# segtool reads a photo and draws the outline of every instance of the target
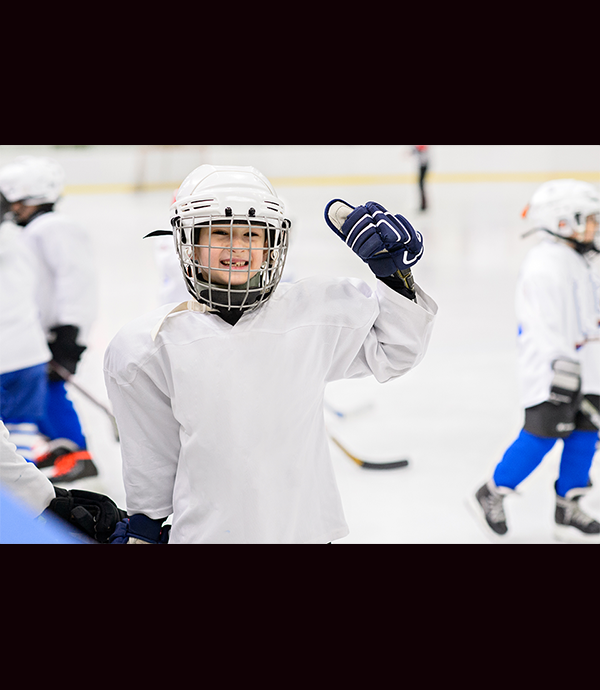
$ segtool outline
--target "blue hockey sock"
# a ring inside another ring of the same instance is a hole
[[[518,438],[506,451],[500,463],[496,467],[493,478],[496,486],[514,489],[536,469],[555,444],[557,439],[540,437],[522,430]]]
[[[43,364],[20,370],[6,373],[0,375],[0,417],[4,422],[21,423],[31,423],[38,424],[44,414],[48,385],[46,370],[47,365]]]
[[[566,496],[567,492],[574,488],[586,488],[589,481],[589,474],[595,453],[598,440],[598,433],[594,431],[574,431],[568,438],[564,439],[564,443],[559,476],[556,486],[557,494],[562,497]]]
[[[48,393],[45,417],[39,425],[41,431],[51,439],[65,438],[71,440],[81,449],[87,449],[86,440],[79,419],[72,402],[68,397],[64,382],[50,382],[48,386]]]

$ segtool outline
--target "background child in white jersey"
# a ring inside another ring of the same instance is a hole
[[[36,456],[36,450],[43,442],[39,428],[44,418],[48,384],[46,370],[51,355],[39,317],[36,299],[36,274],[29,252],[17,227],[13,223],[3,222],[2,201],[0,197],[0,419],[4,421],[11,437],[22,456],[32,462]]]
[[[55,210],[65,186],[65,172],[56,161],[42,157],[22,156],[0,169],[0,205],[15,225],[21,229],[21,236],[28,249],[28,262],[36,277],[36,306],[52,358],[47,370],[47,380],[42,402],[43,416],[38,422],[39,430],[49,441],[46,453],[33,459],[40,468],[49,468],[51,482],[65,483],[99,474],[91,457],[77,411],[67,393],[64,378],[74,374],[85,351],[91,327],[96,315],[97,301],[93,252],[88,236],[79,225]],[[67,373],[57,373],[56,364]],[[19,392],[13,389],[12,396]]]
[[[507,451],[488,482],[477,491],[474,507],[493,537],[506,537],[508,528],[503,502],[539,465],[560,438],[563,443],[560,470],[556,484],[555,537],[567,541],[600,542],[600,524],[581,509],[579,502],[589,489],[589,474],[598,443],[598,428],[582,410],[581,403],[585,399],[598,410],[600,399],[600,284],[590,261],[600,252],[599,218],[600,202],[597,190],[589,183],[564,179],[547,182],[537,190],[524,214],[534,229],[544,231],[544,238],[531,249],[523,264],[517,288],[519,367],[525,422],[520,435]]]

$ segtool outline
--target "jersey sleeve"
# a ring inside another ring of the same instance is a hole
[[[165,518],[173,512],[173,493],[180,448],[179,431],[181,426],[174,416],[166,383],[152,368],[151,364],[147,362],[147,369],[141,366],[132,371],[131,366],[126,378],[113,368],[116,358],[113,351],[115,346],[111,343],[105,357],[105,379],[107,390],[117,422],[121,439],[121,452],[123,463],[123,475],[126,492],[127,510],[130,515],[141,513],[152,519]]]
[[[425,355],[430,341],[434,322],[438,309],[437,305],[419,286],[415,286],[417,302],[409,300],[378,280],[376,288],[369,296],[363,292],[355,296],[355,300],[367,300],[370,308],[370,317],[362,327],[341,328],[336,351],[328,377],[328,381],[345,378],[359,378],[372,375],[382,384],[405,374],[419,364]],[[365,309],[364,304],[357,304],[356,308]]]
[[[51,483],[34,464],[28,462],[17,453],[15,444],[9,441],[9,433],[4,424],[0,420],[0,485],[8,491],[11,495],[27,505],[35,516],[40,515],[55,497],[55,492]]]
[[[55,316],[57,323],[51,325],[73,325],[80,329],[80,341],[85,341],[97,313],[97,294],[96,273],[93,248],[90,240],[83,230],[69,221],[54,220],[40,235],[45,259],[54,276],[55,297]]]

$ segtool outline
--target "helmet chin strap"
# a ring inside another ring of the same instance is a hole
[[[522,239],[526,238],[537,232],[542,231],[566,243],[570,243],[576,251],[582,255],[585,255],[589,253],[600,253],[600,248],[596,246],[595,241],[589,242],[582,242],[574,237],[567,237],[558,233],[551,231],[546,228],[541,227],[530,230],[522,235]]]
[[[573,225],[565,221],[564,226],[569,227],[572,231],[572,236],[563,238],[568,242],[574,245],[574,249],[579,253],[583,255],[593,252],[600,253],[600,249],[596,247],[595,240],[593,239],[589,242],[585,242],[584,240],[586,233],[586,224],[578,222],[581,218],[581,214],[577,214],[575,218],[576,224]]]
[[[575,250],[579,253],[583,255],[590,254],[600,254],[600,249],[593,241],[586,243],[580,242],[576,242]]]
[[[589,242],[582,241],[586,233],[586,225],[578,223],[574,226],[568,225],[572,229],[573,235],[568,238],[563,238],[568,242],[574,245],[574,249],[583,256],[587,254],[596,253],[600,253],[600,248],[596,246],[594,238]]]

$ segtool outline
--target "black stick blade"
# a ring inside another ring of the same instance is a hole
[[[397,469],[404,468],[409,466],[409,460],[399,460],[390,462],[376,463],[363,461],[361,466],[365,469],[380,470],[384,470]]]

